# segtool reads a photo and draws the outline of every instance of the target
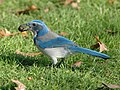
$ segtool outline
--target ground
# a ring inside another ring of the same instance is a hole
[[[64,36],[73,41],[82,47],[90,48],[92,45],[96,44],[95,36],[99,36],[99,38],[107,47],[110,51],[102,51],[109,55],[111,59],[106,60],[99,58],[80,53],[81,54],[74,55],[66,58],[65,63],[59,68],[47,68],[46,65],[51,63],[51,59],[46,56],[40,55],[32,57],[28,56],[24,56],[16,54],[16,50],[19,50],[23,52],[36,52],[40,51],[34,46],[32,38],[33,38],[32,33],[28,32],[29,36],[26,38],[21,35],[21,34],[13,36],[3,37],[0,38],[0,90],[14,90],[15,84],[10,80],[12,79],[19,80],[25,85],[27,90],[94,90],[102,86],[102,83],[120,84],[120,0],[82,0],[78,4],[79,8],[75,8],[71,6],[71,4],[64,6],[64,0],[6,0],[2,0],[0,3],[0,30],[5,29],[13,33],[15,32],[19,32],[18,29],[19,25],[36,19],[44,21],[51,30],[57,33],[65,32],[69,35]],[[23,10],[33,5],[40,9],[38,10],[32,10],[26,14],[16,15],[16,11]],[[71,64],[77,61],[83,62],[79,67],[72,71]],[[95,49],[98,51],[100,49]]]

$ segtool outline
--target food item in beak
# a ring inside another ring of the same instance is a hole
[[[30,27],[26,24],[23,24],[19,26],[18,29],[19,31],[24,32],[22,31],[27,31],[29,28]]]

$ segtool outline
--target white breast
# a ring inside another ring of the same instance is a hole
[[[67,50],[66,51],[64,47],[58,47],[56,48],[45,48],[44,51],[46,54],[52,57],[60,58],[64,58],[69,52]]]

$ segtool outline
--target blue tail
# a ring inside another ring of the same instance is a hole
[[[96,51],[85,48],[78,47],[74,46],[72,46],[68,48],[73,52],[80,52],[94,56],[99,57],[105,59],[109,59],[111,57],[107,55]]]

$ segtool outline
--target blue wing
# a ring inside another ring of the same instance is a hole
[[[58,37],[49,41],[45,42],[43,42],[39,40],[38,43],[41,48],[52,48],[55,47],[53,48],[57,47],[61,47],[70,46],[74,46],[75,44],[75,43],[61,36],[59,37]]]
[[[43,42],[40,40],[36,41],[38,42],[38,46],[44,49],[45,48],[49,48],[62,47],[67,47],[67,50],[68,48],[71,52],[75,53],[80,52],[91,55],[106,59],[110,58],[111,57],[107,55],[96,51],[91,50],[86,48],[82,48],[77,45],[73,42],[65,38],[60,36],[61,37],[54,38],[56,39],[51,39],[50,41],[44,42]]]

